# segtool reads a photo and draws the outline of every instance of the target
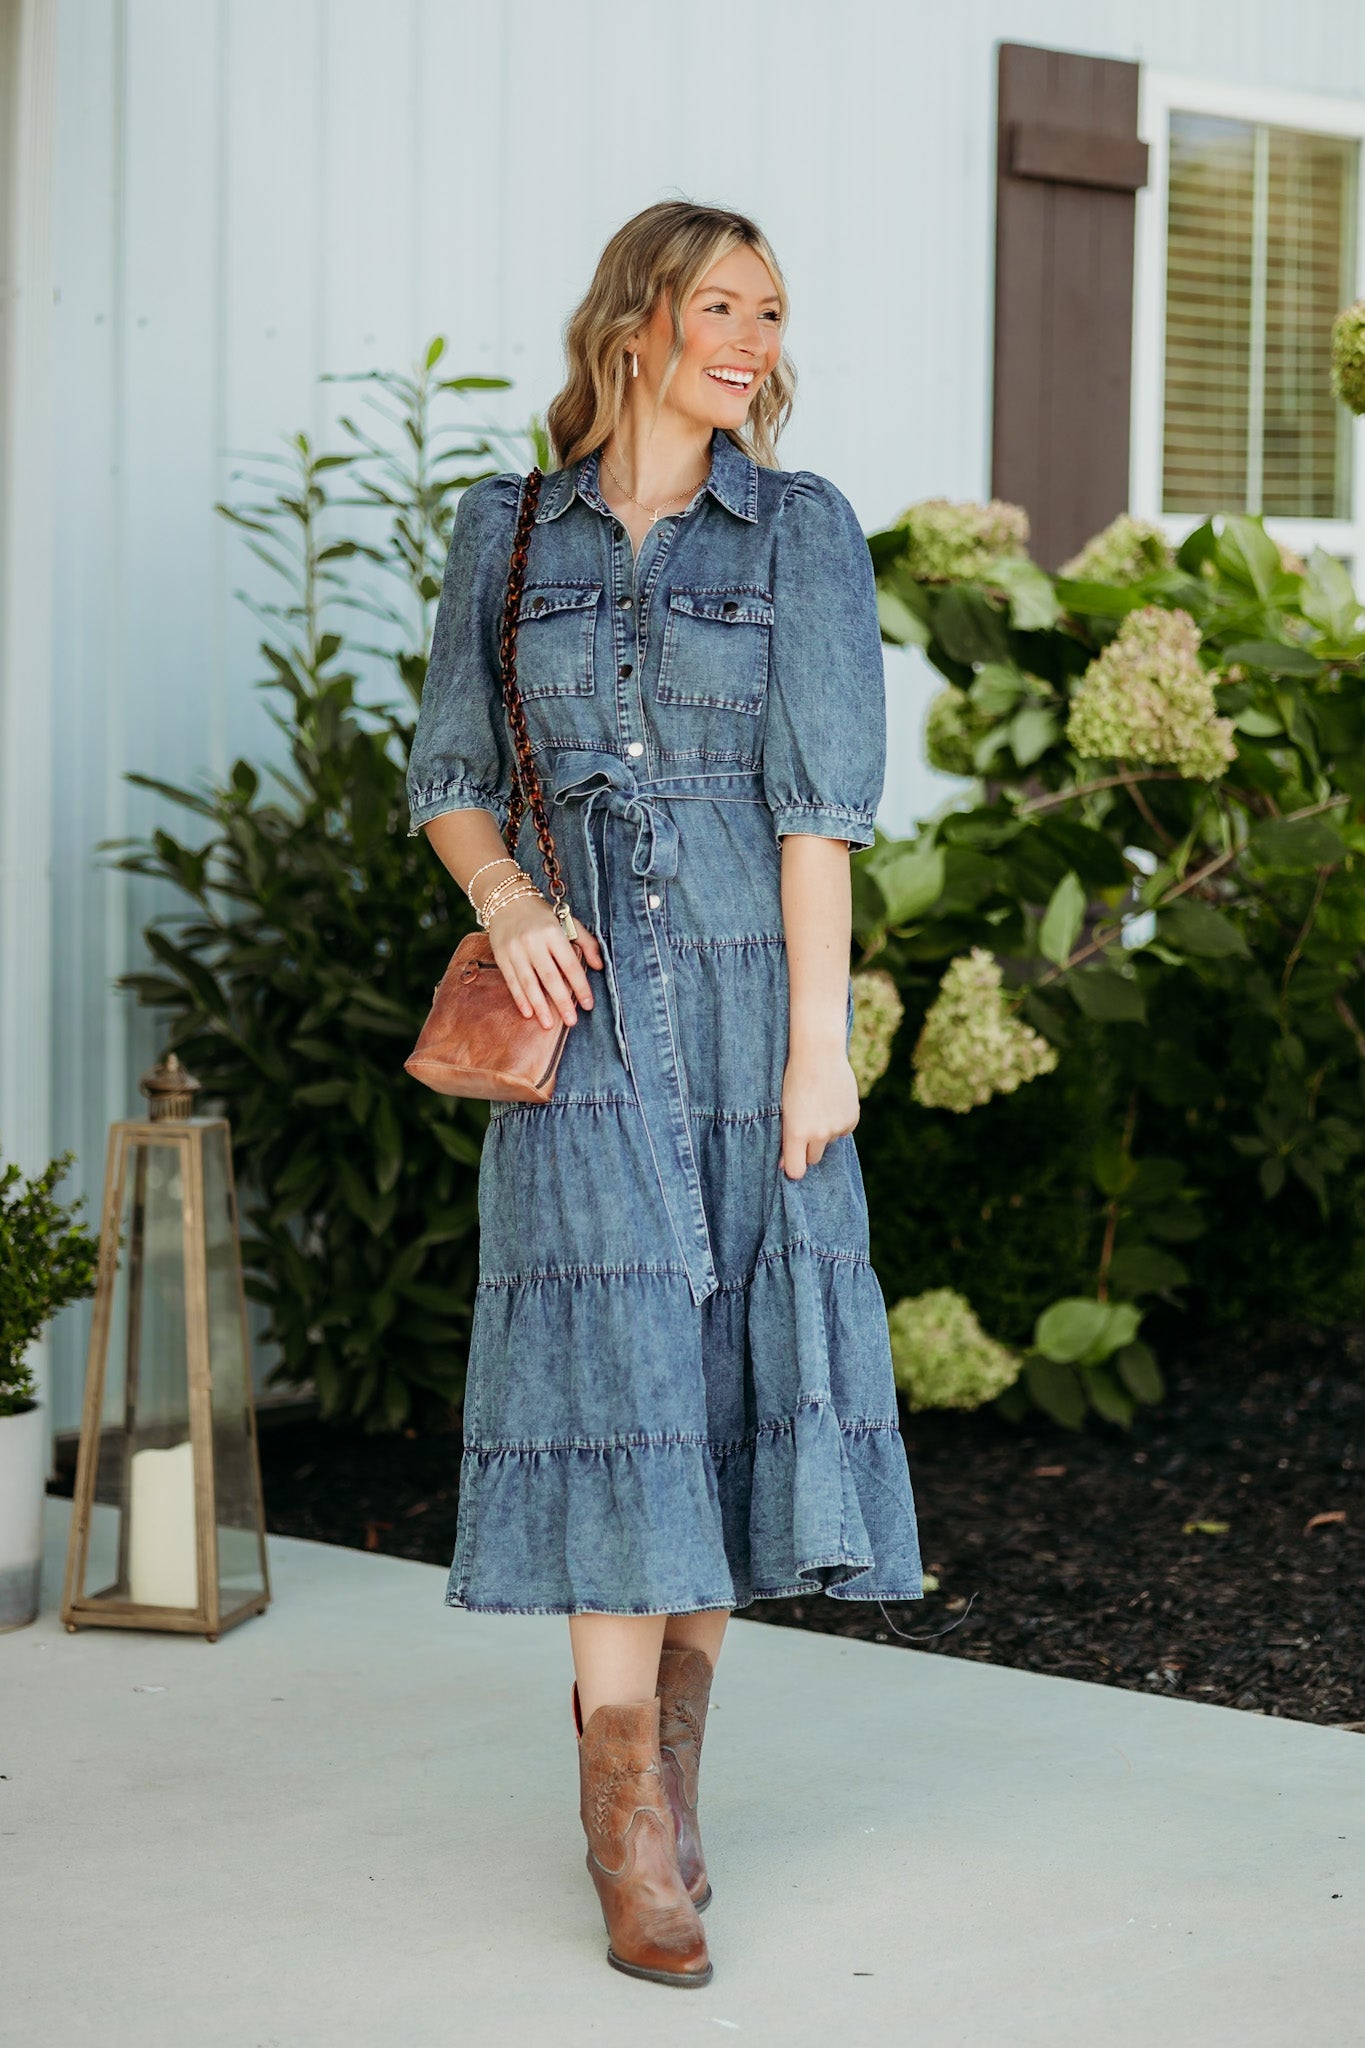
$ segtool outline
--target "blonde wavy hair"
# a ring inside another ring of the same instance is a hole
[[[669,296],[674,338],[659,387],[658,404],[668,389],[685,346],[681,310],[711,266],[735,246],[748,246],[767,264],[778,295],[781,327],[785,331],[790,303],[783,275],[766,237],[751,219],[736,212],[683,200],[667,200],[646,207],[618,228],[601,253],[591,285],[563,329],[568,379],[547,408],[546,427],[556,463],[565,468],[603,444],[619,424],[626,397],[626,337],[650,320],[662,294]],[[785,349],[756,394],[743,430],[726,433],[735,444],[764,467],[777,468],[776,442],[792,410],[797,375]]]

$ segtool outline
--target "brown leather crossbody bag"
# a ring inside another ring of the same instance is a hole
[[[462,938],[436,991],[430,1012],[405,1066],[406,1072],[441,1094],[500,1100],[547,1101],[551,1096],[569,1028],[559,1018],[550,1030],[520,1013],[494,956],[490,938],[481,928]],[[513,784],[504,840],[513,858],[524,811],[531,811],[552,906],[570,940],[577,941],[516,678],[516,634],[531,533],[543,474],[534,466],[526,478],[512,550],[499,641],[502,692],[513,748]]]

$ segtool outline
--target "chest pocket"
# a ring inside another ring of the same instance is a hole
[[[601,582],[530,583],[523,589],[518,615],[517,652],[517,680],[525,699],[592,695],[594,690],[594,646],[597,612],[602,589]]]
[[[773,598],[756,586],[722,588],[677,586],[671,591],[662,645],[657,693],[660,702],[717,707],[755,715],[761,710],[766,693],[773,614]]]

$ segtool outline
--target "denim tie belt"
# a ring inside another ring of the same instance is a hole
[[[633,1083],[663,1199],[695,1302],[705,1300],[718,1286],[689,1122],[685,1079],[680,1065],[666,949],[650,900],[652,882],[672,880],[678,870],[679,832],[667,806],[678,800],[764,802],[763,778],[757,770],[641,778],[615,753],[565,750],[557,758],[551,778],[555,805],[577,804],[581,810],[593,929],[601,944],[616,1044]]]

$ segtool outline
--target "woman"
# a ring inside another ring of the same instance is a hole
[[[853,1132],[860,1104],[849,1061],[850,847],[871,843],[885,760],[883,669],[870,556],[850,503],[822,476],[777,469],[773,444],[790,411],[794,377],[782,348],[788,295],[768,242],[745,216],[679,201],[650,206],[615,233],[565,334],[569,379],[546,415],[557,460],[535,512],[518,626],[517,674],[584,957],[503,845],[513,758],[500,698],[498,634],[521,478],[481,478],[460,498],[408,777],[412,822],[485,914],[496,960],[523,1015],[571,1027],[551,1102],[492,1104],[480,1175],[481,1246],[450,1606],[569,1616],[583,1826],[614,1967],[665,1983],[695,1987],[712,1976],[699,1910],[711,1896],[697,1822],[697,1774],[709,1690],[730,1610],[764,1598],[822,1589],[840,1599],[918,1598],[923,1590],[916,1523]],[[517,840],[521,864],[540,875],[530,817]]]

